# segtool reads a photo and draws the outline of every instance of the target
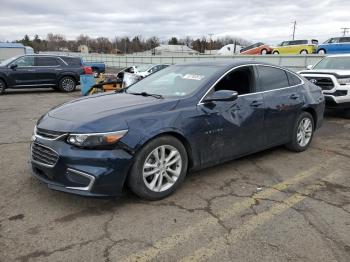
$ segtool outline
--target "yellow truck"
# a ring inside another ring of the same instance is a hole
[[[316,49],[318,44],[318,40],[313,39],[311,40],[295,40],[285,41],[273,49],[272,54],[283,54],[294,55],[299,54],[303,55],[316,53]]]

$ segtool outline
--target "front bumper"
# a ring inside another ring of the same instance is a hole
[[[63,140],[49,140],[36,137],[31,145],[31,153],[30,162],[32,175],[47,184],[50,189],[51,189],[84,196],[104,197],[111,196],[119,196],[123,194],[123,186],[129,170],[132,164],[133,156],[123,149],[103,150],[91,150],[81,149],[68,144]],[[33,143],[46,147],[56,153],[58,157],[56,162],[52,165],[48,165],[40,161],[34,160],[32,150]]]

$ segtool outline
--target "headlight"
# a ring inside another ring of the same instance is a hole
[[[350,78],[340,78],[342,79],[337,79],[339,84],[342,85],[350,85]]]
[[[94,147],[107,146],[112,145],[118,142],[128,131],[129,130],[122,130],[122,131],[103,133],[99,133],[77,134],[70,134],[67,139],[67,143],[81,147]]]

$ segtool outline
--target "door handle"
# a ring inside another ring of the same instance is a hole
[[[34,69],[27,69],[28,72],[36,72],[36,70]]]
[[[261,101],[253,100],[255,101],[251,102],[250,106],[255,107],[257,107],[263,104],[263,102]]]
[[[290,100],[291,99],[295,100],[299,98],[299,95],[295,94],[293,94],[290,96]]]

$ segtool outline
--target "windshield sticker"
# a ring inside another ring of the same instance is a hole
[[[182,77],[183,79],[194,80],[198,81],[202,80],[205,76],[201,75],[191,74],[187,74]]]

